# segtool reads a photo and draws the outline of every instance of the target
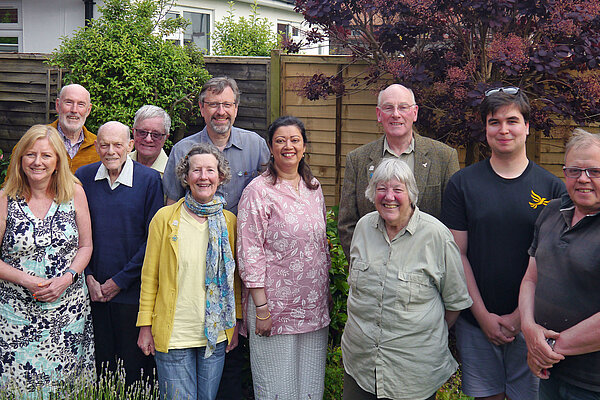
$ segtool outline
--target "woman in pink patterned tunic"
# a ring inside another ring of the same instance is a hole
[[[306,135],[303,123],[298,118],[286,116],[278,118],[268,129],[268,143],[272,154],[267,171],[252,181],[245,189],[238,205],[238,267],[244,286],[244,316],[250,342],[250,353],[255,395],[257,399],[322,399],[323,393],[329,319],[329,282],[328,271],[331,264],[328,250],[324,198],[319,182],[315,179],[303,158],[306,147]]]

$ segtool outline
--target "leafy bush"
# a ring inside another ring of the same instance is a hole
[[[171,116],[174,128],[184,126],[188,115],[197,114],[197,110],[190,112],[192,108],[198,108],[194,96],[209,76],[204,68],[201,54],[193,47],[183,48],[162,39],[164,35],[186,26],[188,22],[180,18],[159,20],[163,8],[168,0],[104,0],[104,7],[99,7],[102,13],[100,18],[92,20],[89,27],[79,29],[70,37],[63,37],[61,45],[50,55],[49,64],[69,69],[64,83],[80,83],[90,92],[93,105],[92,111],[86,122],[86,126],[94,131],[103,123],[110,120],[118,120],[125,123],[131,123],[136,110],[144,104],[153,104],[164,108]]]
[[[330,279],[330,291],[332,298],[331,322],[329,329],[329,343],[332,348],[339,347],[343,330],[347,320],[347,311],[346,306],[348,294],[348,285],[347,281],[348,263],[343,252],[339,238],[337,228],[337,221],[338,207],[336,206],[327,212],[327,237],[330,248],[330,254],[332,265],[329,275]]]
[[[0,148],[0,182],[4,182],[6,177],[7,171],[10,161],[10,153],[7,157]]]
[[[342,399],[343,389],[344,368],[342,361],[342,354],[340,346],[334,347],[329,346],[328,350],[325,375],[325,389],[323,399],[326,400],[337,400]]]
[[[258,7],[256,1],[251,6],[251,12],[249,18],[242,16],[237,19],[234,14],[234,4],[233,0],[229,5],[228,15],[224,17],[221,21],[215,23],[215,28],[213,36],[214,50],[214,55],[235,56],[270,56],[271,50],[277,47],[277,36],[272,29],[272,23],[266,18],[260,18],[258,12]]]

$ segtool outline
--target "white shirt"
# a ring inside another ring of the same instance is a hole
[[[111,182],[109,173],[106,167],[102,163],[97,172],[95,177],[95,181],[107,179],[109,185],[112,191],[114,190],[121,184],[132,187],[133,183],[133,161],[128,157],[127,157],[120,174],[112,184]]]

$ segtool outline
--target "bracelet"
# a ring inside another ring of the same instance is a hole
[[[266,320],[270,318],[271,317],[271,313],[269,312],[268,316],[263,318],[262,318],[257,315],[256,316],[257,319],[262,320]]]
[[[264,306],[268,304],[266,301],[265,303],[257,306],[255,306],[255,308],[259,308]]]

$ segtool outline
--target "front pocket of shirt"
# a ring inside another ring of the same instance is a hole
[[[399,271],[398,276],[397,303],[401,310],[408,311],[421,311],[429,309],[433,300],[439,295],[438,291],[430,276],[421,272],[414,272],[408,273]]]
[[[353,292],[357,293],[357,286],[360,287],[361,275],[364,279],[364,275],[369,268],[369,264],[362,261],[356,260],[351,262],[350,271],[348,282],[349,285],[353,291]]]

